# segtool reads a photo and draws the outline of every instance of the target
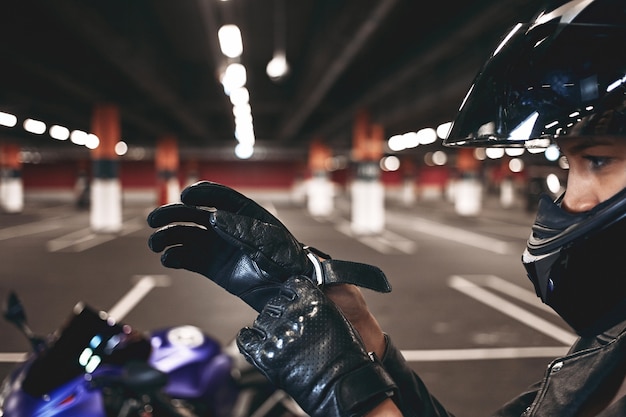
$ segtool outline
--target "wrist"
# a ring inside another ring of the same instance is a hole
[[[375,417],[379,416],[390,417],[402,417],[402,414],[394,402],[390,399],[386,399],[376,407],[372,410],[364,415],[364,417]]]

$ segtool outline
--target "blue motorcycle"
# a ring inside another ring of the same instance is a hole
[[[68,318],[57,330],[45,337],[38,336],[28,327],[24,306],[13,291],[7,298],[4,311],[4,318],[18,327],[31,343],[32,349],[24,362],[18,364],[4,380],[0,388],[0,417],[271,417],[302,417],[307,416],[294,401],[283,392],[274,388],[261,374],[244,360],[233,344],[223,348],[217,341],[194,326],[177,326],[149,332],[140,332],[126,324],[117,322],[105,312],[94,309],[82,302],[77,304]]]

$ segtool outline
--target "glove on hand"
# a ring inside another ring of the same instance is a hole
[[[181,195],[181,203],[168,204],[157,208],[148,215],[147,221],[150,226],[158,229],[149,238],[149,248],[155,252],[162,252],[161,261],[164,266],[172,268],[183,268],[206,276],[259,311],[271,297],[277,294],[280,284],[292,275],[305,275],[321,285],[337,283],[350,283],[382,292],[389,292],[391,288],[382,271],[374,266],[352,262],[331,260],[329,256],[298,242],[280,221],[257,203],[232,189],[214,182],[202,181],[185,188]],[[318,256],[329,259],[320,262]]]
[[[279,295],[270,300],[252,326],[240,330],[236,340],[241,353],[278,387],[288,393],[310,416],[359,416],[369,411],[385,399],[393,395],[397,388],[380,363],[367,353],[358,334],[336,306],[309,280],[303,277],[291,277],[282,285]]]

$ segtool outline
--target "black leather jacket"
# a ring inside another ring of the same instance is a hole
[[[542,380],[535,384],[491,415],[495,417],[560,417],[575,416],[597,388],[610,377],[610,372],[624,366],[626,357],[626,321],[598,336],[578,339],[566,356],[553,360],[548,367]],[[408,365],[398,349],[388,340],[387,350],[382,360],[383,364],[398,386],[400,392],[396,400],[404,416],[435,417],[453,416],[429,392],[420,378]],[[626,396],[595,416],[602,417],[626,417]]]

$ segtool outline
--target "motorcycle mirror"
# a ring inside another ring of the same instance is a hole
[[[15,292],[11,291],[8,296],[4,306],[3,314],[5,319],[21,328],[27,321],[26,317],[25,310],[21,301]]]

